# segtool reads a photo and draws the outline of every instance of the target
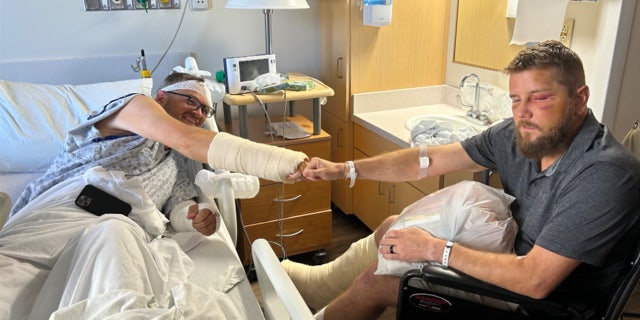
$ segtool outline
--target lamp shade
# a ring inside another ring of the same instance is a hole
[[[224,8],[239,9],[305,9],[310,8],[306,0],[228,0]]]

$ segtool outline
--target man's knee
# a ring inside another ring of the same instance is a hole
[[[365,270],[356,281],[352,289],[355,290],[364,297],[366,297],[379,306],[396,306],[398,290],[400,282],[400,278],[396,276],[382,275],[375,275],[374,273],[377,268],[377,263],[374,263]]]
[[[380,243],[379,242],[387,231],[388,231],[391,226],[399,216],[397,215],[393,215],[388,217],[379,225],[379,226],[375,231],[375,239],[376,243]]]
[[[86,230],[82,238],[99,238],[110,239],[110,241],[117,241],[126,243],[128,242],[135,241],[136,238],[140,239],[144,239],[144,232],[137,224],[127,218],[123,219],[114,217],[105,219],[96,223]]]

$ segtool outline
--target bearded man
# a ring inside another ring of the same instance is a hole
[[[375,275],[377,252],[387,259],[417,262],[426,261],[437,262],[483,281],[529,297],[559,300],[587,313],[598,315],[618,276],[629,267],[627,263],[638,245],[640,234],[640,162],[615,139],[609,129],[597,120],[587,105],[590,92],[585,80],[583,65],[577,54],[557,41],[547,41],[522,50],[504,70],[508,74],[513,116],[464,141],[447,145],[405,149],[370,158],[338,164],[314,157],[302,174],[309,180],[362,179],[395,182],[415,180],[462,170],[475,172],[488,169],[499,173],[504,192],[515,197],[510,209],[520,228],[512,253],[493,253],[477,250],[433,236],[422,229],[410,228],[386,231],[396,217],[390,217],[370,236],[355,243],[340,257],[326,265],[309,267],[284,260],[283,265],[309,304],[319,310],[316,318],[339,319],[375,319],[387,306],[396,306],[400,277]],[[347,278],[352,270],[363,271],[358,277]],[[513,309],[513,305],[505,304],[502,308]]]

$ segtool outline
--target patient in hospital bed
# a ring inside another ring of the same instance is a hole
[[[4,227],[0,232],[0,288],[0,318],[9,318],[17,314],[30,314],[32,319],[63,318],[107,317],[111,315],[149,317],[194,317],[205,314],[213,318],[233,318],[232,308],[223,295],[202,289],[186,280],[194,267],[179,243],[167,236],[165,225],[168,219],[175,230],[212,235],[220,225],[219,215],[215,206],[205,203],[196,204],[197,190],[186,174],[186,162],[188,158],[219,168],[246,173],[274,181],[293,182],[301,177],[300,168],[308,157],[302,153],[255,143],[223,133],[218,133],[200,128],[206,117],[212,114],[211,94],[202,79],[188,74],[172,73],[167,77],[165,86],[157,92],[155,99],[139,94],[132,94],[115,99],[89,115],[87,120],[68,133],[64,150],[41,178],[29,185],[17,200]],[[93,184],[130,204],[132,209],[128,216],[115,214],[96,216],[76,206],[74,200],[86,184]],[[36,301],[20,300],[26,292],[39,292]],[[186,295],[190,297],[190,304],[181,303]]]

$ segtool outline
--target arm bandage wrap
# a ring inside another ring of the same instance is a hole
[[[426,144],[422,144],[419,148],[419,172],[418,179],[421,179],[426,177],[428,172],[428,168],[430,164],[430,161],[427,154],[427,146]]]
[[[192,200],[187,200],[180,203],[174,207],[171,211],[169,215],[169,219],[172,226],[175,231],[180,232],[198,232],[193,226],[192,220],[187,218],[188,211],[191,206],[196,204],[196,202]],[[214,215],[216,220],[216,233],[219,229],[221,224],[221,219],[217,207],[209,203],[198,203],[198,211],[206,208],[210,210]]]
[[[278,182],[287,182],[287,175],[295,172],[300,164],[308,158],[304,153],[282,148],[254,142],[223,132],[216,135],[209,146],[208,155],[208,164],[213,168],[225,169],[230,171],[239,172]]]

